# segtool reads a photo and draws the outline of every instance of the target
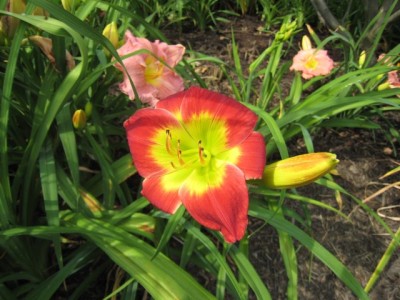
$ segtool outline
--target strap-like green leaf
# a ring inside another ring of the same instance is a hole
[[[277,216],[275,212],[269,210],[254,198],[250,205],[249,215],[260,219],[270,224],[278,230],[286,232],[291,236],[296,239],[308,249],[329,268],[333,271],[336,275],[347,287],[351,289],[358,299],[367,300],[369,299],[362,286],[346,267],[333,255],[329,251],[299,228],[286,220]]]

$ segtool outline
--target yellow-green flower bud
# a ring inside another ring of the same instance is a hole
[[[87,118],[90,118],[92,114],[93,109],[93,105],[91,101],[88,101],[85,105],[84,111],[85,111]]]
[[[69,11],[73,11],[78,6],[81,1],[82,0],[61,0],[62,6],[63,6],[65,10]]]
[[[297,26],[297,22],[295,21],[291,21],[293,22],[286,22],[282,24],[280,29],[279,32],[276,33],[275,38],[278,42],[279,41],[283,42],[289,39],[292,35]]]
[[[93,215],[97,217],[101,217],[102,213],[102,212],[104,209],[97,199],[94,196],[87,192],[81,189],[80,188],[79,192],[81,196],[89,210],[93,213]]]
[[[17,18],[5,15],[0,18],[0,24],[1,40],[2,38],[1,44],[5,44],[5,39],[7,38],[11,39],[13,37],[20,22],[21,21]],[[22,0],[8,0],[6,8],[7,11],[17,14],[21,14],[25,12],[26,6],[26,1]],[[48,12],[44,10],[44,9],[40,7],[36,7],[33,12],[33,15],[44,16],[48,16]]]
[[[324,152],[318,153],[310,153],[296,156],[273,163],[265,167],[261,181],[261,184],[269,188],[278,189],[293,188],[305,185],[311,183],[329,172],[335,168],[339,161],[335,154]]]
[[[359,68],[362,68],[363,64],[364,65],[366,58],[366,52],[367,51],[363,50],[360,55],[359,58],[358,62],[359,66]]]
[[[153,239],[156,226],[156,220],[154,217],[147,214],[138,213],[134,213],[127,219],[121,220],[121,221],[118,226],[129,232],[136,233],[140,232],[140,234],[141,234],[149,238],[149,239]]]
[[[73,115],[72,120],[72,121],[74,128],[79,129],[83,129],[86,125],[87,119],[85,111],[81,109],[78,110],[77,109]]]
[[[304,35],[302,38],[302,49],[304,50],[308,50],[312,49],[312,45],[310,40],[308,36]]]
[[[13,37],[18,26],[20,21],[16,18],[9,16],[2,16],[1,19],[1,29],[5,35],[6,37],[11,38]],[[13,13],[20,14],[24,12],[26,7],[26,5],[24,1],[20,0],[9,0],[6,7],[6,10]]]
[[[312,34],[312,37],[315,33],[315,32],[311,26],[312,25],[306,24],[307,29],[311,36]]]
[[[390,88],[390,83],[387,81],[383,83],[378,86],[377,89],[379,91],[385,90],[389,88]]]
[[[116,22],[111,22],[105,27],[102,33],[112,44],[116,49],[118,46],[119,41],[119,37],[118,30]]]

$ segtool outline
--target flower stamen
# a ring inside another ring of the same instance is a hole
[[[198,151],[200,163],[202,165],[204,165],[206,161],[205,160],[205,159],[207,156],[208,155],[204,154],[204,149],[201,145],[201,140],[199,140],[198,145]]]
[[[180,148],[180,141],[178,138],[177,149],[177,154],[179,162],[181,166],[185,164],[185,163],[182,158],[182,152]]]
[[[166,136],[167,134],[166,141],[166,148],[168,153],[172,155],[173,154],[172,149],[171,141],[172,139],[172,135],[169,129],[166,129]]]

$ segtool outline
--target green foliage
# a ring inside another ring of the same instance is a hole
[[[312,132],[321,127],[360,127],[372,130],[381,129],[379,124],[366,120],[373,116],[384,117],[386,111],[397,112],[400,103],[396,89],[377,90],[398,61],[400,46],[393,48],[387,53],[388,63],[376,62],[378,43],[383,34],[383,28],[368,53],[365,65],[359,66],[358,59],[362,49],[362,39],[369,31],[366,25],[359,38],[333,33],[323,40],[313,35],[314,41],[319,48],[329,45],[343,51],[343,59],[331,75],[306,81],[295,73],[289,94],[282,92],[281,83],[289,73],[290,59],[286,50],[311,13],[305,1],[226,1],[226,6],[217,0],[182,1],[80,1],[65,10],[60,1],[29,0],[25,14],[14,14],[5,10],[6,1],[0,1],[2,16],[12,16],[21,20],[14,36],[6,38],[0,50],[0,247],[2,253],[0,263],[0,299],[50,299],[66,295],[72,299],[79,299],[100,288],[95,297],[108,299],[115,295],[125,299],[138,299],[144,291],[156,299],[223,299],[229,295],[236,299],[247,299],[251,293],[259,299],[271,299],[270,291],[251,262],[248,244],[251,240],[247,236],[237,245],[227,245],[218,233],[200,228],[181,207],[176,214],[169,216],[151,207],[146,199],[140,196],[139,178],[130,156],[122,123],[140,107],[140,101],[132,102],[114,91],[123,76],[113,66],[120,58],[112,45],[101,33],[107,23],[118,22],[120,39],[128,28],[138,35],[167,41],[160,29],[175,23],[182,32],[188,23],[203,31],[215,28],[229,16],[238,14],[232,7],[240,7],[241,13],[255,12],[271,31],[276,30],[274,40],[248,67],[240,60],[239,47],[232,33],[232,65],[217,58],[190,51],[190,56],[175,68],[188,84],[207,85],[192,67],[199,61],[207,61],[218,66],[229,81],[234,96],[259,116],[258,130],[266,138],[268,154],[278,151],[282,158],[289,157],[287,142],[295,136],[304,136],[309,152],[313,151]],[[277,231],[284,268],[288,278],[287,294],[290,299],[297,299],[298,279],[296,250],[298,241],[326,265],[360,300],[368,298],[361,285],[340,261],[307,233],[311,228],[309,216],[285,208],[284,201],[290,200],[323,208],[346,218],[342,212],[317,200],[301,196],[294,191],[277,192],[250,186],[252,198],[249,215],[273,227]],[[52,63],[35,44],[26,37],[38,35],[52,40],[54,59]],[[217,281],[215,291],[204,288],[190,271],[194,268],[200,269]],[[366,290],[375,282],[381,270],[397,246],[398,234],[390,232],[394,240]],[[79,109],[86,110],[87,122],[83,128],[74,129],[72,122],[73,113]],[[338,193],[347,193],[331,180],[324,179],[318,182]],[[76,66],[69,70],[66,64],[66,50],[75,58]],[[400,137],[398,130],[388,121],[388,137]],[[50,15],[31,15],[36,6],[44,8]],[[374,217],[389,231],[382,220],[373,212],[367,211]],[[113,286],[105,290],[104,281]],[[106,280],[115,273],[115,279]],[[288,222],[292,217],[297,223]]]

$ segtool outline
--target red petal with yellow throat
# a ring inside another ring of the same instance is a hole
[[[192,173],[184,183],[179,191],[180,198],[183,204],[194,219],[204,226],[221,232],[227,242],[234,243],[242,238],[246,230],[248,219],[248,193],[243,172],[235,166],[230,164],[226,164],[218,167],[216,174],[212,174],[206,178],[197,172]]]
[[[258,119],[257,115],[236,100],[221,94],[197,87],[191,87],[185,92],[181,107],[182,120],[186,124],[190,123],[194,120],[198,119],[198,127],[207,126],[207,128],[199,128],[198,131],[212,131],[216,127],[220,127],[222,122],[225,124],[226,145],[228,148],[239,144],[250,135],[254,128]]]
[[[173,129],[185,132],[178,121],[169,111],[162,109],[143,108],[139,110],[132,116],[123,123],[126,130],[128,142],[135,166],[141,176],[146,177],[154,173],[162,172],[166,172],[172,168],[171,161],[176,158],[176,154],[168,152],[168,143],[169,137],[168,132]]]
[[[156,104],[156,108],[165,109],[171,112],[176,118],[181,119],[181,112],[180,112],[182,101],[186,93],[186,91],[182,91],[172,95],[160,101]]]
[[[181,205],[181,201],[178,193],[180,188],[182,184],[190,174],[193,171],[189,169],[181,169],[166,173],[161,173],[153,174],[146,178],[143,183],[142,195],[146,197],[152,204],[163,211],[167,213],[173,214],[176,210]]]
[[[266,150],[265,145],[264,138],[261,134],[257,132],[253,132],[243,143],[237,146],[240,154],[236,163],[236,166],[240,168],[244,172],[246,179],[259,179],[262,177],[264,169],[266,162]]]

